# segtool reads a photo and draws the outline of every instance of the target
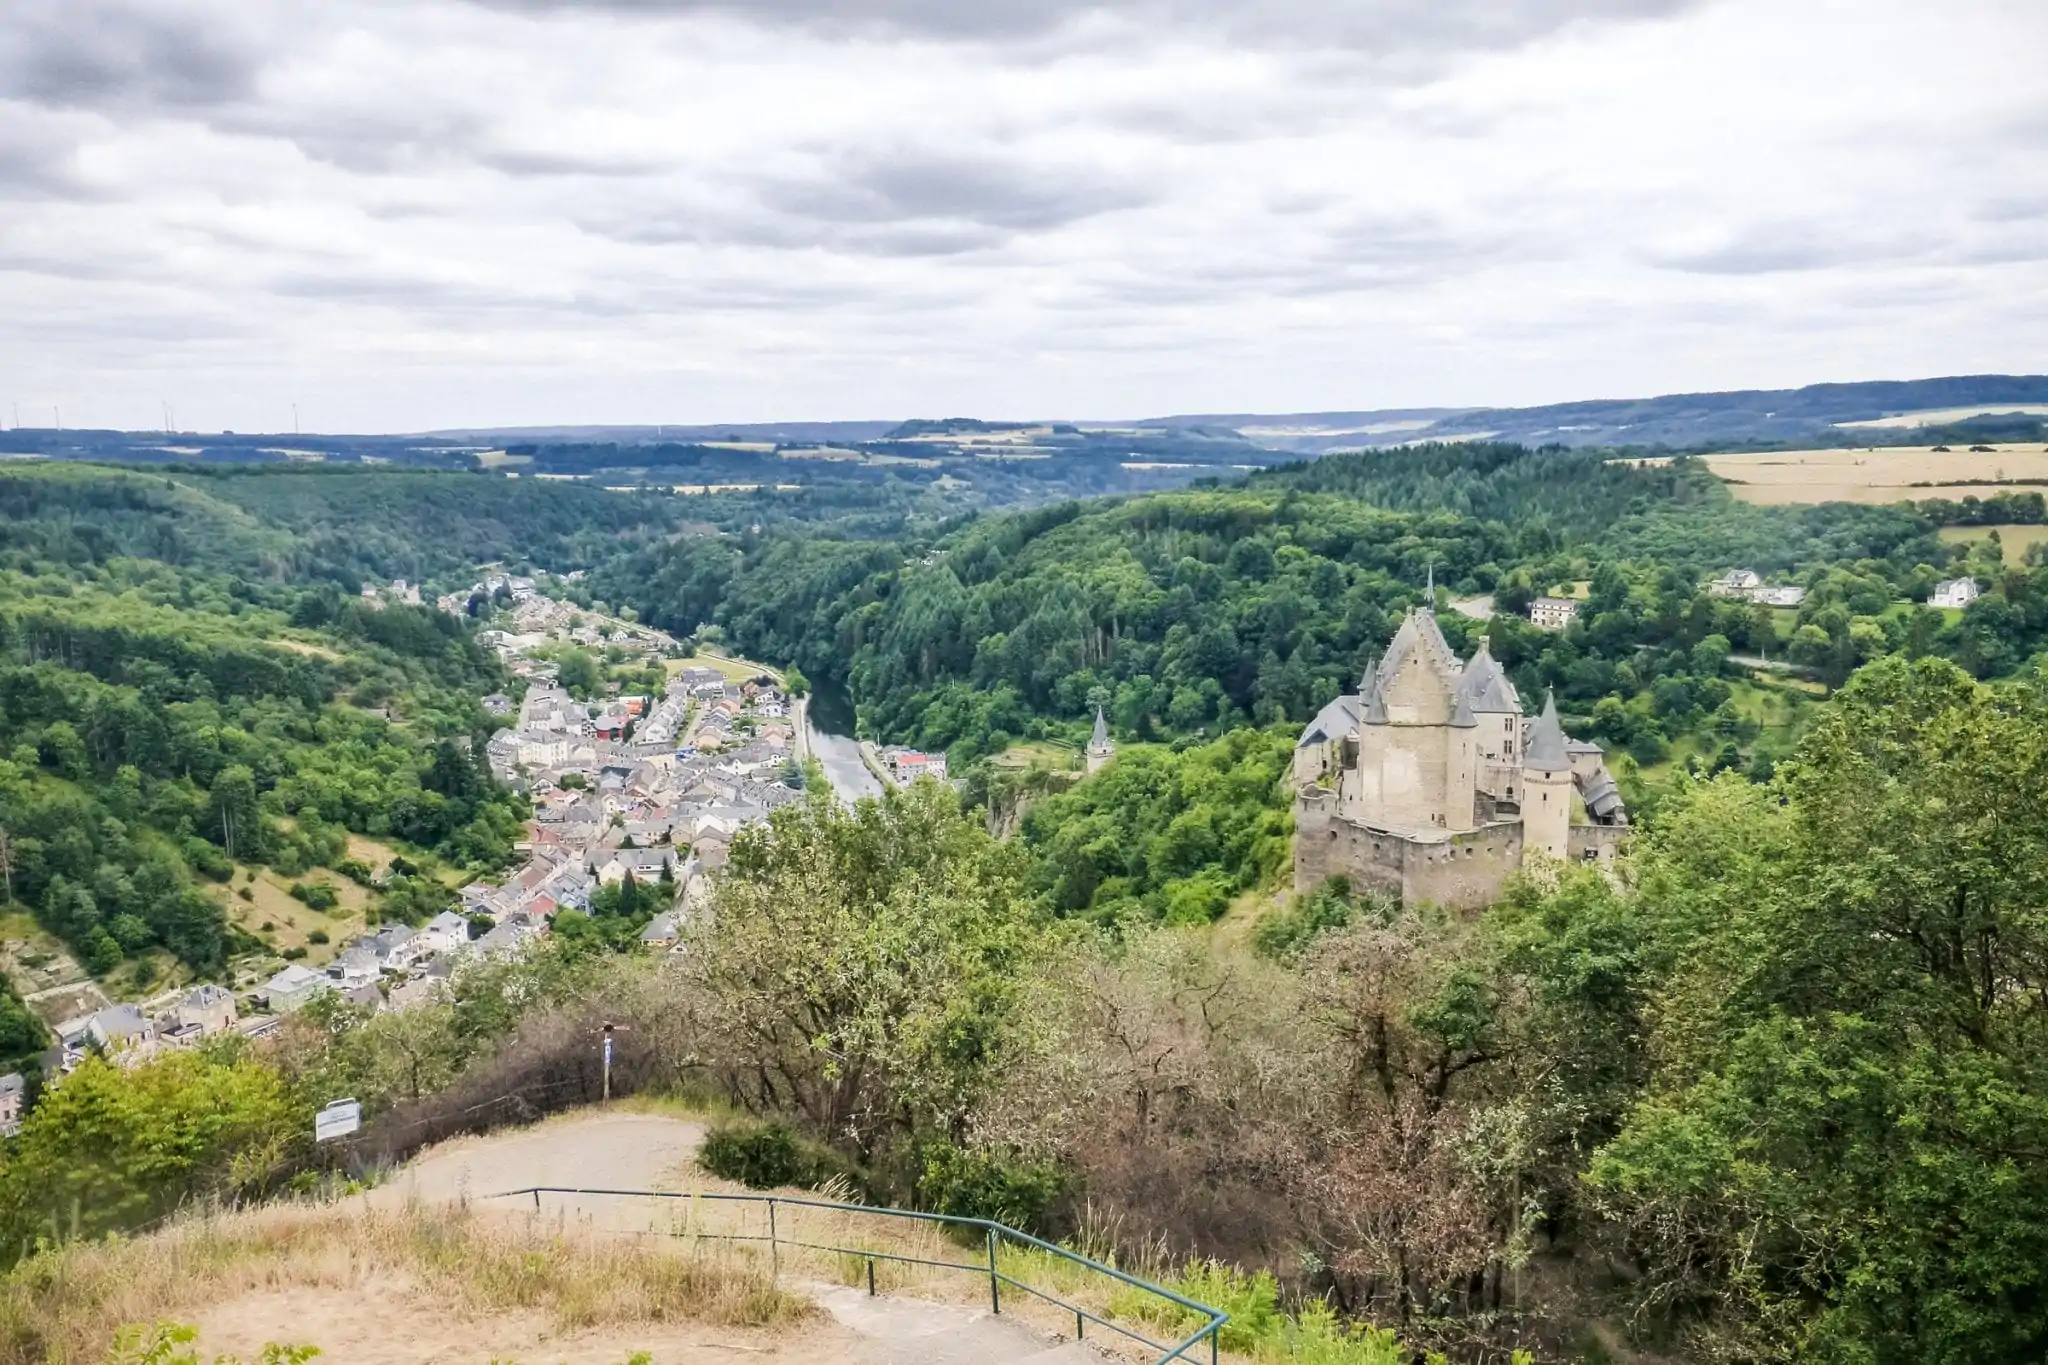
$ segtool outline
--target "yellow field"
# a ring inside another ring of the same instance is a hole
[[[1841,428],[1906,429],[1956,422],[1979,416],[2019,413],[2031,415],[2048,415],[2048,404],[2013,403],[1932,409],[1881,418],[1837,423]]]
[[[2017,565],[2023,562],[2026,551],[2034,545],[2048,543],[2048,525],[2030,525],[2000,524],[2000,525],[1946,527],[1940,530],[1939,537],[1944,542],[1958,544],[1981,539],[1993,531],[1998,532],[2004,551],[2004,557],[2007,564]]]
[[[2029,485],[2005,486],[1964,480],[2040,480],[2036,491],[2048,491],[2048,446],[2038,442],[2002,444],[1976,454],[1959,445],[1943,452],[1929,447],[1797,451],[1709,455],[1702,458],[1713,473],[1728,482],[1739,500],[1765,505],[1803,504],[1837,501],[1877,504],[1938,498],[1987,497],[2003,491],[2024,491]]]

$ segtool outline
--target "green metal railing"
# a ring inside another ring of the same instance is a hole
[[[1005,1285],[1073,1314],[1076,1339],[1084,1339],[1089,1322],[1145,1348],[1162,1352],[1154,1365],[1195,1359],[1194,1352],[1206,1342],[1210,1365],[1219,1361],[1218,1336],[1229,1315],[1171,1290],[1000,1223],[984,1219],[774,1195],[535,1186],[493,1193],[482,1198],[532,1197],[536,1211],[542,1209],[542,1196],[599,1196],[663,1200],[681,1200],[765,1206],[767,1233],[718,1232],[695,1229],[677,1235],[732,1242],[766,1242],[770,1248],[772,1274],[779,1275],[782,1248],[821,1252],[865,1261],[868,1293],[874,1294],[876,1261],[970,1273],[988,1278],[991,1312],[1000,1314]],[[1012,1244],[1047,1254],[1204,1318],[1203,1326],[1178,1343],[1156,1341],[1125,1325],[1017,1279],[1000,1268],[999,1251]],[[779,1234],[776,1215],[778,1207],[818,1210],[834,1214],[899,1220],[978,1233],[986,1252],[984,1261],[937,1260],[867,1248],[808,1241]]]

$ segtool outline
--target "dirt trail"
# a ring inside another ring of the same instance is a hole
[[[822,1284],[805,1285],[828,1316],[797,1331],[752,1332],[684,1323],[657,1323],[576,1333],[558,1333],[542,1314],[508,1314],[477,1321],[442,1311],[406,1283],[326,1288],[280,1288],[241,1296],[209,1311],[200,1320],[205,1348],[253,1357],[267,1341],[310,1341],[322,1346],[321,1365],[617,1365],[635,1351],[649,1351],[655,1365],[707,1365],[711,1361],[795,1365],[1099,1365],[1099,1358],[1080,1345],[1062,1345],[1021,1322],[977,1309]],[[466,1202],[481,1210],[493,1206],[484,1196],[530,1186],[672,1190],[713,1186],[691,1164],[704,1126],[687,1120],[640,1114],[602,1114],[558,1119],[506,1134],[461,1139],[433,1148],[361,1199],[370,1207]],[[603,1197],[549,1197],[547,1213],[626,1231],[643,1229],[673,1213]],[[506,1216],[533,1216],[530,1201],[506,1200]]]
[[[482,1196],[534,1186],[674,1190],[689,1182],[692,1160],[705,1131],[701,1123],[646,1114],[607,1114],[558,1120],[500,1135],[459,1139],[431,1148],[365,1197],[373,1207],[397,1207],[411,1201],[440,1202],[481,1201]]]

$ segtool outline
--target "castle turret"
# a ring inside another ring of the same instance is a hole
[[[1091,775],[1106,765],[1114,755],[1115,747],[1110,737],[1102,708],[1098,704],[1091,740],[1085,752],[1085,773]]]
[[[1555,710],[1554,695],[1547,695],[1544,710],[1530,729],[1522,769],[1522,810],[1524,853],[1541,853],[1560,862],[1567,857],[1574,780],[1565,736]]]

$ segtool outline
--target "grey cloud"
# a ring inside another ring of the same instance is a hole
[[[994,154],[979,155],[918,149],[882,152],[863,149],[821,156],[807,174],[786,173],[721,188],[719,192],[697,191],[663,205],[643,204],[578,216],[579,227],[597,236],[642,245],[740,245],[791,250],[815,248],[879,257],[948,257],[998,247],[1020,235],[1048,232],[1094,216],[1154,202],[1155,189],[1085,168],[1033,162]]]
[[[1802,223],[1765,223],[1745,225],[1712,245],[1649,252],[1651,263],[1682,272],[1716,275],[1753,275],[1824,270],[1844,265],[1899,259],[1927,254],[1933,244],[1925,237],[1911,236],[1877,239]]]
[[[1377,0],[1100,0],[471,0],[487,7],[538,14],[602,11],[639,16],[716,13],[762,23],[803,26],[829,33],[900,35],[957,40],[1015,41],[1044,37],[1088,20],[1110,18],[1155,30],[1166,26],[1212,30],[1242,41],[1277,47],[1316,47],[1331,43],[1387,54],[1514,47],[1578,20],[1620,20],[1663,17],[1695,7],[1701,0]]]
[[[587,177],[628,178],[655,174],[665,169],[664,163],[653,159],[606,155],[598,153],[501,146],[484,146],[476,149],[471,156],[476,163],[509,176],[522,177]]]
[[[1144,187],[1076,168],[1034,164],[971,154],[926,150],[861,153],[827,164],[819,176],[766,181],[760,188],[761,199],[771,207],[794,215],[854,223],[906,222],[959,223],[1011,232],[1044,231],[1106,212],[1137,206],[1153,198]]]
[[[79,177],[73,159],[74,136],[57,118],[36,118],[26,112],[0,114],[0,199],[13,200],[44,199],[74,199],[98,197]]]
[[[0,28],[0,94],[48,107],[125,110],[161,107],[188,109],[222,105],[251,94],[263,60],[257,45],[230,13],[202,10],[186,3],[145,4],[126,0],[12,0],[6,25]]]

